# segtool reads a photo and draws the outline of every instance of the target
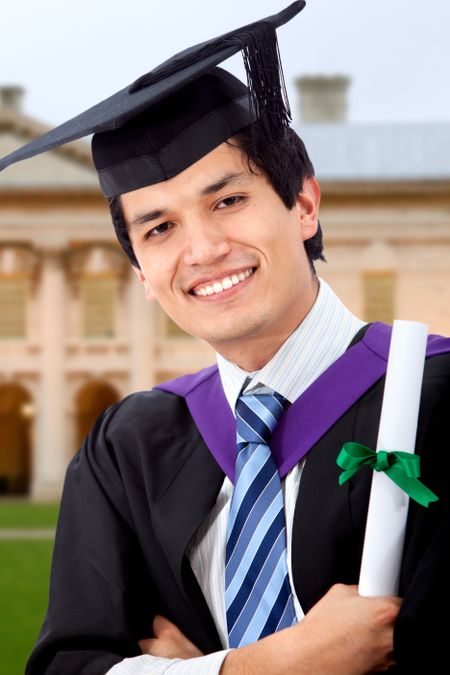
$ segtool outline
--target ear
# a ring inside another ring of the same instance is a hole
[[[155,299],[155,296],[152,290],[152,288],[149,282],[140,268],[138,268],[133,265],[132,268],[137,277],[139,282],[144,286],[144,292],[146,300],[151,301]]]
[[[303,242],[313,237],[317,232],[319,220],[319,210],[321,195],[320,187],[317,181],[314,177],[310,177],[304,180],[302,191],[298,194],[295,207],[298,211],[298,215],[301,227],[301,234]]]

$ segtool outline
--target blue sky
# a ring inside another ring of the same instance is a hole
[[[51,125],[62,122],[113,93],[179,50],[280,10],[290,2],[279,0],[84,0],[1,0],[2,36],[0,43],[0,84],[20,84],[26,88],[24,107],[27,113]],[[292,108],[299,106],[293,79],[301,74],[344,74],[352,78],[349,94],[351,122],[450,121],[450,88],[448,84],[448,71],[450,63],[450,4],[444,0],[377,0],[307,0],[307,7],[288,24],[277,31]],[[235,57],[227,65],[236,75],[244,75],[239,58]]]

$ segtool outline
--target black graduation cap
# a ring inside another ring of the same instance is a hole
[[[274,140],[283,133],[291,118],[278,49],[276,29],[287,22],[305,7],[305,0],[298,0],[278,13],[182,51],[115,94],[0,160],[0,171],[13,164],[74,140],[93,134],[92,153],[103,194],[110,197],[172,178],[241,129],[258,120],[265,134]],[[248,87],[230,73],[216,66],[241,50],[248,79]]]

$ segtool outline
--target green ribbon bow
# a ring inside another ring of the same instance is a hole
[[[355,474],[361,466],[368,465],[376,471],[384,471],[386,475],[414,500],[427,508],[430,502],[437,501],[438,497],[419,480],[420,472],[420,457],[412,453],[397,451],[390,452],[383,450],[377,452],[364,445],[354,442],[346,442],[342,448],[336,460],[339,467],[343,469],[339,477],[339,484],[341,485]]]

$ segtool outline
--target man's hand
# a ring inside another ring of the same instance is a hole
[[[348,586],[337,584],[312,608],[298,628],[303,630],[302,637],[310,642],[314,640],[316,648],[321,651],[320,643],[325,629],[327,638],[323,645],[327,650],[329,656],[325,660],[325,664],[330,663],[331,667],[330,671],[311,668],[310,673],[329,672],[362,673],[386,670],[395,663],[393,656],[393,629],[401,604],[401,599],[393,597],[360,597],[356,586]]]
[[[171,622],[167,619],[158,615],[154,617],[153,626],[153,630],[154,638],[143,639],[138,642],[140,646],[143,654],[149,654],[155,656],[169,658],[178,658],[187,659],[202,656],[202,652]]]
[[[297,625],[269,636],[253,644],[230,652],[226,657],[220,670],[221,675],[250,673],[257,675],[269,672],[273,675],[357,675],[385,670],[394,663],[393,652],[393,628],[401,603],[401,599],[392,597],[370,598],[359,596],[356,586],[337,584],[331,588]]]

